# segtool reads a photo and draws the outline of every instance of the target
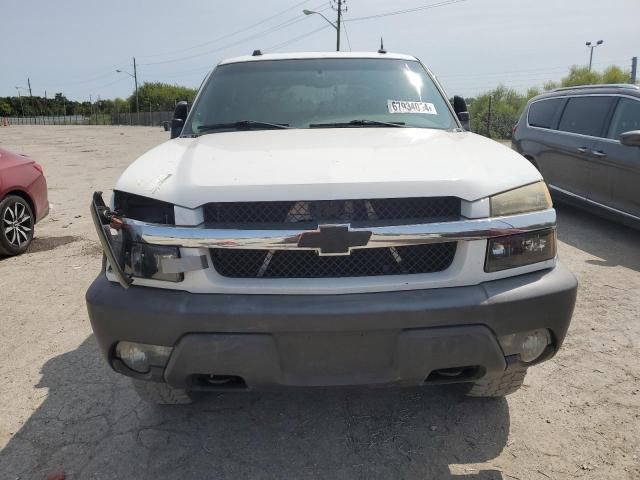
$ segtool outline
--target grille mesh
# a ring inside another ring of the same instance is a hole
[[[297,250],[289,251],[285,250],[275,251],[256,250],[212,249],[211,253],[214,266],[218,273],[226,277],[239,278],[335,278],[430,273],[442,271],[450,266],[455,256],[456,242],[419,245],[390,248],[355,249],[349,256],[319,256],[313,251]]]
[[[205,224],[209,227],[218,228],[264,225],[285,224],[291,229],[291,223],[297,223],[306,226],[316,226],[320,223],[363,223],[381,221],[392,221],[396,224],[413,222],[418,223],[429,223],[454,219],[460,216],[461,201],[457,197],[417,197],[415,198],[403,198],[340,200],[301,201],[247,202],[222,202],[205,204],[204,209]]]

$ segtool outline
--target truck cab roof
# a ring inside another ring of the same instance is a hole
[[[291,52],[289,53],[269,53],[243,56],[222,60],[219,65],[248,62],[275,60],[317,59],[336,59],[340,58],[351,59],[364,59],[368,58],[383,59],[396,59],[412,61],[417,61],[416,57],[409,55],[394,53],[362,52]]]

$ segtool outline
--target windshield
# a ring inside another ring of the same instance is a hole
[[[184,130],[184,134],[195,135],[223,130],[248,128],[255,129],[284,127],[307,128],[402,126],[439,129],[450,129],[458,127],[445,101],[420,62],[394,59],[304,59],[245,62],[218,66],[206,83]]]

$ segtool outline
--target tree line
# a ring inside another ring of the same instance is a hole
[[[79,101],[71,100],[59,92],[48,98],[37,96],[22,96],[0,97],[0,116],[60,116],[64,115],[73,116],[77,115],[88,116],[98,113],[100,114],[135,113],[137,109],[136,95],[134,91],[128,98],[103,99],[97,98],[92,101]],[[176,102],[184,100],[190,102],[194,100],[197,90],[192,88],[159,82],[145,82],[138,90],[138,99],[140,111],[173,111]]]
[[[536,88],[529,88],[526,93],[520,93],[510,88],[500,85],[495,88],[476,97],[466,99],[469,111],[472,131],[493,138],[506,139],[511,138],[512,131],[527,103],[530,99],[542,93],[561,87],[567,87],[594,84],[605,84],[628,83],[630,79],[630,72],[624,70],[617,66],[610,66],[601,72],[589,71],[588,67],[572,66],[567,76],[563,78],[558,82],[550,81],[545,84],[542,89]],[[491,103],[491,115],[489,113]]]

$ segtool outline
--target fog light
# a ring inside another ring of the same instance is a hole
[[[531,362],[537,359],[543,353],[550,342],[550,337],[548,332],[545,328],[544,330],[536,330],[526,335],[521,347],[520,357],[523,362]]]
[[[551,342],[551,335],[547,329],[536,330],[506,335],[499,338],[499,342],[506,356],[519,354],[521,361],[528,363],[536,360],[543,354],[547,347]]]
[[[172,351],[172,347],[159,346],[129,342],[119,342],[116,347],[116,356],[129,368],[139,373],[147,373],[152,366],[157,367],[164,367],[166,364]]]

